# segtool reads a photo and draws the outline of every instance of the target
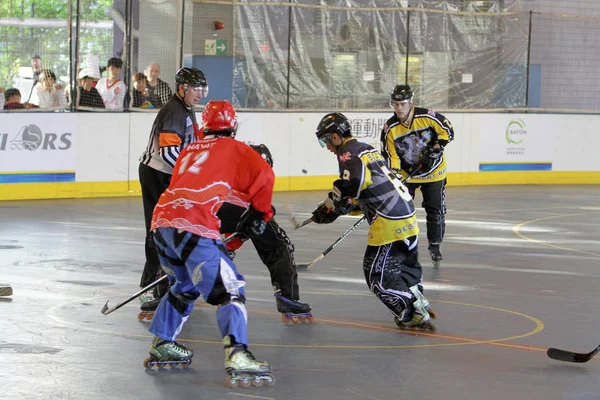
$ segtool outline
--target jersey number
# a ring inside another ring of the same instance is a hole
[[[191,152],[184,156],[182,160],[179,168],[178,175],[180,175],[187,171],[188,171],[188,164],[189,166],[189,172],[194,174],[198,174],[201,170],[200,165],[204,163],[208,159],[209,153],[208,151],[201,151],[203,152],[195,153]],[[193,164],[189,165],[190,161]]]
[[[407,202],[411,201],[412,199],[406,188],[400,179],[398,174],[391,171],[385,165],[381,165],[381,169],[389,178],[391,182],[402,199]]]

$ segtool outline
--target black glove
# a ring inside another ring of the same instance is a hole
[[[242,238],[249,238],[261,235],[265,231],[267,223],[263,218],[263,214],[257,211],[251,206],[242,214],[236,227],[236,231]]]
[[[312,214],[312,219],[314,223],[320,224],[324,224],[331,223],[337,219],[340,214],[334,209],[332,197],[328,197],[326,200],[319,204]]]
[[[441,163],[441,159],[443,155],[443,148],[441,147],[436,148],[428,147],[421,155],[418,162],[418,169],[417,173],[422,175],[423,174],[428,174],[434,169]]]
[[[335,208],[338,213],[344,215],[349,213],[354,210],[355,206],[353,201],[351,197],[343,196],[341,188],[345,181],[339,179],[334,182],[333,191],[329,193],[329,197],[333,198],[333,203]]]

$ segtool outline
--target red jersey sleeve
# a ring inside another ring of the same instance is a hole
[[[246,148],[243,152],[238,175],[238,181],[243,192],[247,194],[247,199],[255,210],[263,213],[265,221],[269,221],[273,217],[272,204],[272,199],[275,177],[272,169],[266,161],[254,150],[248,146],[242,143]]]

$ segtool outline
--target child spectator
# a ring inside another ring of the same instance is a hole
[[[139,72],[132,76],[132,84],[133,86],[131,94],[132,100],[132,107],[141,108],[155,108],[151,101],[148,99],[147,78],[143,73]]]
[[[52,70],[46,69],[42,69],[39,76],[39,82],[34,86],[31,98],[31,103],[37,105],[43,109],[65,109],[67,106],[67,100],[62,90],[62,86],[56,85],[56,76]]]
[[[106,109],[123,109],[125,96],[128,87],[120,80],[119,75],[123,65],[123,61],[119,58],[113,57],[108,60],[106,69],[107,73],[107,77],[100,79],[97,84],[96,87],[104,102]]]
[[[5,103],[3,109],[6,110],[29,109],[32,108],[39,108],[38,106],[28,103],[21,103],[21,94],[19,90],[15,88],[10,88],[5,91],[4,95]]]
[[[87,69],[83,69],[79,72],[78,79],[79,77],[78,96],[78,106],[83,107],[102,108],[106,108],[103,100],[97,89],[93,87],[94,80],[90,73]]]

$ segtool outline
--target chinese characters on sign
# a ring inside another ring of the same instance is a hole
[[[354,137],[359,138],[370,138],[374,139],[379,140],[381,132],[384,126],[387,119],[385,118],[354,118],[351,120],[352,124],[352,132]]]

